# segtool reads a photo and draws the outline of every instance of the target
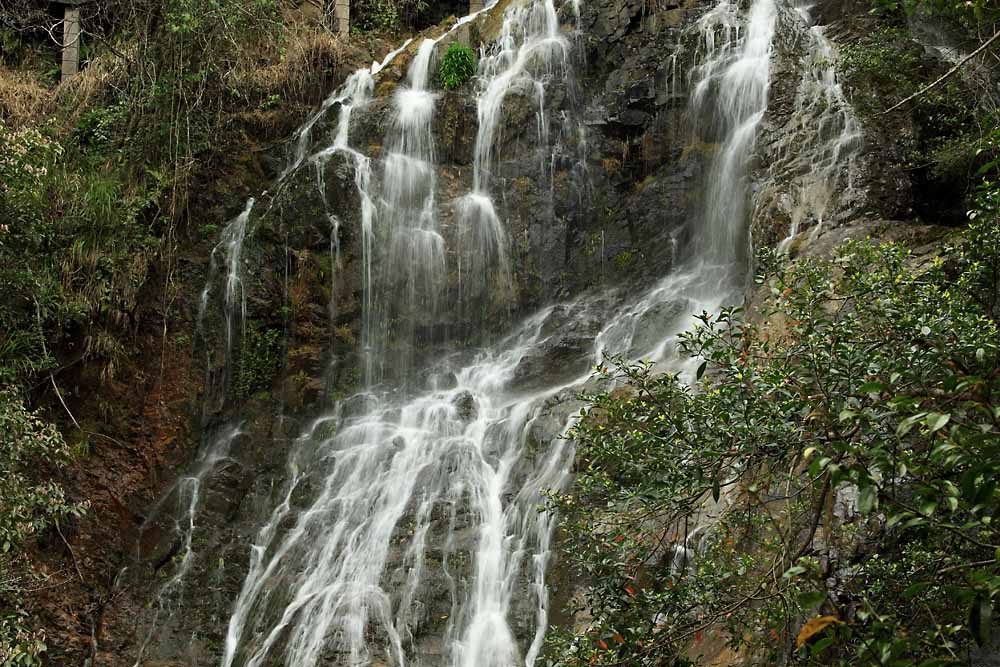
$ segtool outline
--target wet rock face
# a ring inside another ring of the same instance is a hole
[[[886,92],[842,64],[846,46],[863,44],[880,25],[864,0],[821,0],[803,14],[785,11],[779,18],[781,26],[774,47],[768,109],[759,134],[755,159],[752,234],[756,247],[783,246],[793,257],[801,254],[819,256],[831,253],[840,239],[865,237],[859,230],[867,227],[873,237],[883,237],[885,220],[895,220],[901,225],[919,225],[929,199],[936,203],[931,222],[954,223],[954,192],[941,193],[944,183],[928,184],[921,181],[921,168],[910,164],[927,130],[906,109],[884,115]],[[942,73],[952,65],[935,52],[926,50],[906,36],[894,38],[892,47],[918,58],[922,70]],[[835,141],[843,128],[843,115],[833,112],[838,107],[846,107],[859,138],[855,141]],[[823,168],[835,156],[845,167],[839,171]],[[793,240],[787,236],[797,224],[799,233]]]
[[[282,420],[261,405],[246,413],[257,412],[242,424],[241,433],[230,441],[227,457],[199,479],[200,465],[196,461],[185,476],[179,478],[159,503],[149,510],[132,563],[121,575],[117,588],[134,592],[149,591],[147,604],[134,615],[131,642],[117,636],[115,667],[131,667],[141,655],[143,665],[181,665],[185,667],[218,665],[224,646],[227,620],[249,565],[251,545],[260,522],[277,501],[285,468],[276,452],[286,453],[292,435],[302,427],[298,420]],[[202,452],[211,451],[231,430],[229,426],[207,429]],[[182,529],[194,524],[190,543],[186,542]],[[188,513],[194,499],[197,509],[193,515]]]
[[[477,418],[478,412],[478,406],[474,397],[469,391],[465,391],[456,397],[453,403],[456,409],[459,419],[466,423],[473,421]]]
[[[521,359],[511,379],[510,385],[513,390],[528,392],[572,381],[586,375],[596,362],[592,355],[594,339],[602,328],[607,303],[561,305],[552,309],[542,326],[544,340]]]

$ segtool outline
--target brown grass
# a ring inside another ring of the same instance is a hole
[[[621,160],[610,158],[604,158],[602,161],[602,166],[605,172],[610,175],[615,175],[621,172],[623,166]]]
[[[11,126],[17,127],[36,120],[40,115],[47,114],[53,106],[54,98],[51,90],[45,86],[31,72],[13,71],[0,66],[0,120]]]
[[[58,85],[55,90],[56,100],[70,112],[70,121],[75,122],[78,112],[89,107],[106,95],[109,88],[126,86],[127,80],[127,64],[120,56],[110,53],[104,53],[94,59],[76,75]],[[135,53],[123,53],[124,57],[133,58]]]
[[[229,84],[231,88],[243,91],[253,91],[263,98],[275,93],[287,99],[303,101],[310,99],[313,94],[316,73],[325,69],[337,69],[345,60],[345,45],[337,36],[311,26],[302,26],[289,35],[285,43],[284,57],[272,64],[260,66],[258,52],[257,59],[247,58],[231,71]]]
[[[106,94],[110,87],[124,85],[126,78],[126,66],[120,57],[105,53],[91,62],[75,76],[55,86],[46,86],[33,71],[13,70],[0,66],[0,119],[14,127],[40,122],[60,108],[67,109],[69,123],[74,124],[78,114]]]

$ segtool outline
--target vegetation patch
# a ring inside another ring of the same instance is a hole
[[[55,427],[25,408],[20,396],[8,389],[0,389],[0,664],[33,667],[42,665],[41,656],[46,650],[43,633],[33,627],[23,604],[28,591],[46,584],[45,579],[34,571],[21,551],[23,545],[66,521],[82,514],[87,506],[69,501],[60,485],[44,477],[70,462],[71,450]]]
[[[701,325],[682,337],[681,351],[701,361],[694,386],[677,374],[656,375],[650,366],[611,358],[599,373],[617,389],[584,397],[592,406],[576,429],[581,471],[573,491],[552,498],[564,517],[570,571],[583,572],[589,585],[578,609],[590,618],[584,631],[555,633],[549,641],[554,665],[690,665],[701,655],[726,644],[748,664],[958,666],[975,647],[990,647],[993,611],[1000,593],[1000,538],[995,523],[1000,501],[1000,195],[996,154],[1000,134],[993,134],[991,161],[962,243],[925,266],[900,246],[852,242],[830,260],[803,260],[786,267],[775,254],[761,257],[758,284],[771,295],[767,307],[752,321],[736,308],[701,317]]]
[[[252,322],[247,324],[241,347],[238,370],[234,384],[234,394],[237,399],[244,400],[259,392],[269,388],[281,366],[283,349],[281,331],[273,329],[261,329]]]
[[[414,22],[420,14],[428,10],[431,4],[426,0],[355,0],[352,4],[352,28],[358,32],[395,33]]]
[[[449,90],[457,89],[465,84],[475,75],[477,66],[476,57],[471,48],[459,43],[453,43],[447,50],[442,58],[439,69],[439,78],[443,87]]]

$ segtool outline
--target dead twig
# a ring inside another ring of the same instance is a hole
[[[80,568],[74,551],[62,532],[58,520],[55,524],[56,530],[70,554],[74,567],[81,582],[85,581]]]
[[[962,68],[967,62],[981,53],[985,50],[996,40],[1000,37],[1000,32],[996,32],[993,36],[974,51],[966,56],[947,72],[933,82],[922,88],[881,113],[880,115],[885,115],[892,112],[913,100],[925,94],[942,83]]]

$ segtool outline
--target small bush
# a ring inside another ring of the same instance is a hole
[[[444,88],[450,90],[455,89],[463,85],[474,76],[477,64],[475,55],[470,48],[461,44],[455,43],[449,47],[441,61],[439,72],[440,81]]]
[[[267,389],[280,369],[282,357],[281,332],[273,329],[260,329],[252,323],[247,327],[234,388],[235,397],[239,400],[245,400],[260,391]]]
[[[390,33],[397,32],[413,22],[416,16],[428,9],[429,3],[425,0],[355,0],[352,4],[352,14],[354,18],[354,28],[361,32]]]

